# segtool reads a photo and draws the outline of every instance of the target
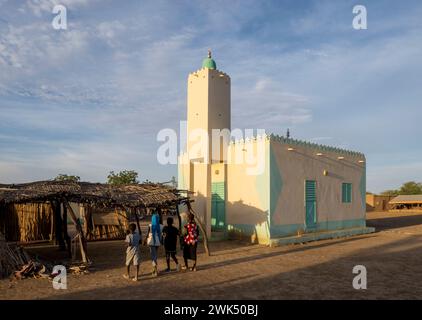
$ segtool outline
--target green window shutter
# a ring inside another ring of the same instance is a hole
[[[352,201],[352,184],[350,183],[343,183],[342,186],[342,202],[345,203],[351,203]]]
[[[348,183],[348,203],[351,203],[352,201],[352,184],[350,183]]]
[[[342,183],[342,203],[346,203],[346,184],[344,183]]]
[[[316,181],[308,180],[307,180],[305,185],[306,193],[305,192],[306,201],[316,201]]]
[[[212,200],[218,201],[219,200],[224,201],[225,199],[225,183],[223,182],[215,182],[217,183],[212,183]]]

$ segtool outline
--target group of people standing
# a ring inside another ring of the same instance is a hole
[[[158,251],[161,245],[164,245],[167,268],[164,272],[170,272],[170,260],[172,259],[176,265],[176,271],[180,271],[180,269],[196,271],[197,253],[197,248],[199,233],[198,227],[194,219],[194,215],[190,213],[188,217],[188,221],[183,227],[182,231],[172,225],[174,222],[172,217],[168,217],[166,227],[161,222],[161,217],[156,211],[151,218],[151,224],[149,224],[147,235],[142,242],[141,231],[137,232],[136,224],[133,223],[129,225],[129,232],[126,237],[125,241],[127,245],[126,254],[126,264],[127,272],[123,277],[127,279],[131,279],[130,272],[130,266],[133,264],[136,268],[136,274],[132,281],[139,281],[139,267],[141,258],[140,251],[141,242],[149,247],[152,264],[152,275],[157,277],[159,273],[157,260],[158,256]],[[182,236],[182,246],[183,250],[184,266],[181,267],[176,256],[177,252],[177,242]],[[193,260],[193,266],[189,269],[188,260]]]

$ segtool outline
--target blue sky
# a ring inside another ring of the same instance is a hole
[[[133,169],[139,171],[141,180],[167,181],[177,172],[175,166],[161,166],[156,159],[157,148],[156,133],[163,128],[178,128],[179,121],[186,119],[186,82],[188,73],[199,68],[208,48],[212,48],[218,67],[232,77],[232,125],[239,128],[262,128],[282,135],[289,127],[293,137],[364,152],[367,158],[368,190],[376,192],[395,187],[408,180],[422,181],[422,144],[420,139],[422,112],[422,2],[418,1],[180,1],[137,1],[39,0],[17,1],[0,0],[0,182],[20,182],[51,178],[60,173],[76,174],[89,181],[104,181],[110,170]],[[58,2],[68,8],[68,29],[59,31],[52,29],[52,8]],[[352,28],[352,7],[357,4],[364,4],[368,11],[368,29],[357,31]]]

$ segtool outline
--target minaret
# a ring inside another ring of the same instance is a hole
[[[192,192],[191,198],[195,200],[192,205],[194,209],[202,218],[205,223],[207,235],[211,237],[211,231],[216,228],[216,221],[222,221],[224,225],[224,219],[219,220],[215,216],[217,212],[212,198],[215,191],[215,186],[225,184],[226,166],[223,156],[228,147],[230,140],[227,134],[231,128],[230,95],[230,77],[217,69],[216,63],[212,58],[211,50],[203,61],[202,68],[190,74],[188,78],[187,107],[187,153],[182,156],[183,161],[179,165],[179,188],[186,189]],[[226,130],[226,137],[220,137],[216,141],[220,143],[211,143],[213,129]],[[221,197],[224,205],[218,204],[220,208],[224,208],[225,195]],[[224,187],[222,193],[225,194]]]
[[[231,129],[230,82],[230,77],[217,69],[216,63],[212,58],[211,50],[208,50],[208,57],[203,60],[201,69],[190,74],[188,78],[187,111],[188,146],[189,158],[201,162],[205,160],[202,155],[191,148],[195,145],[198,146],[199,138],[192,141],[191,139],[197,136],[198,129],[202,129],[208,133],[209,141],[209,162],[221,162],[221,151],[215,149],[211,142],[212,129]],[[220,149],[227,147],[221,139]]]

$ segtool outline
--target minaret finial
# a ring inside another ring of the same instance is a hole
[[[212,49],[208,49],[208,58],[211,58],[212,57],[211,50]]]

